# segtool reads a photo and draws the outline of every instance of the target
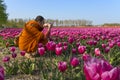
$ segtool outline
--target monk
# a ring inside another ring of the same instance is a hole
[[[50,35],[50,31],[52,26],[52,24],[47,23],[46,24],[44,18],[42,16],[38,16],[34,19],[36,20],[31,20],[26,23],[23,29],[19,35],[17,36],[19,36],[18,45],[18,46],[21,51],[25,51],[28,58],[29,57],[33,57],[31,56],[36,55],[37,47],[38,49],[38,44],[41,43],[44,45],[48,42],[48,39]],[[41,31],[45,28],[43,27],[47,27],[47,30],[45,34]]]

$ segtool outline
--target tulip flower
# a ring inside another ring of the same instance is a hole
[[[86,42],[88,45],[92,46],[94,43],[94,41],[92,40],[90,40]]]
[[[61,71],[59,72],[64,72],[67,68],[67,62],[63,61],[62,61],[58,63],[58,69]]]
[[[93,45],[97,45],[97,41],[94,40],[93,43]]]
[[[22,51],[20,52],[21,56],[25,56],[26,51],[25,53],[25,51]]]
[[[38,48],[43,47],[43,45],[44,44],[40,43],[38,44]]]
[[[57,44],[57,47],[62,47],[63,44],[60,42]]]
[[[72,51],[73,55],[74,54],[77,52],[75,48],[73,48]]]
[[[74,38],[70,37],[68,38],[68,42],[72,44],[74,42]]]
[[[41,56],[45,54],[45,48],[43,47],[39,48],[38,47],[38,52]]]
[[[68,45],[67,42],[63,42],[63,45],[66,46]]]
[[[77,48],[80,44],[81,43],[76,43]]]
[[[63,46],[63,49],[66,50],[67,50],[68,46]]]
[[[10,57],[8,56],[4,56],[6,57],[3,57],[2,61],[4,62],[8,62],[10,59]]]
[[[120,72],[119,73],[120,70],[116,67],[114,68],[109,71],[107,71],[103,72],[101,76],[102,80],[120,80],[120,76],[119,78]]]
[[[105,40],[106,37],[105,36],[101,36],[102,40]]]
[[[108,53],[110,51],[110,47],[106,47],[105,49],[105,53]]]
[[[101,53],[99,48],[95,48],[95,50],[94,51],[96,56],[100,56]]]
[[[105,48],[106,46],[106,44],[102,44],[102,48]]]
[[[15,48],[14,46],[10,48],[10,50],[13,54],[16,49],[16,46]]]
[[[4,80],[4,69],[1,65],[0,68],[0,80]]]
[[[52,41],[50,41],[46,44],[46,48],[51,51],[54,51],[56,46],[56,43]]]
[[[120,47],[120,42],[117,42],[117,46]]]
[[[120,74],[120,69],[118,67],[114,67],[111,65],[110,65],[108,61],[102,59],[92,58],[90,57],[88,60],[84,61],[84,72],[86,79],[87,80],[120,80],[119,76]]]
[[[55,49],[56,55],[61,55],[62,53],[62,47],[56,47]]]
[[[113,43],[109,43],[109,47],[111,48],[115,45]]]
[[[12,53],[12,58],[16,58],[17,54],[16,53]]]
[[[89,60],[87,59],[91,56],[86,53],[85,52],[82,56],[82,58],[84,61]]]
[[[85,52],[86,48],[86,46],[79,46],[78,49],[79,53],[82,54]]]
[[[79,65],[79,59],[75,57],[71,58],[70,62],[71,66],[75,67]]]

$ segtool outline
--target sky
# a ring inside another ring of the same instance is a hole
[[[77,19],[83,20],[81,19],[88,20],[94,22],[91,24],[98,25],[106,23],[120,23],[120,0],[4,0],[4,4],[5,3],[7,7],[6,11],[9,15],[8,14],[8,19],[21,18],[26,19],[30,19],[34,18],[39,15],[43,16],[46,19],[57,19],[61,20],[70,19],[76,20]]]

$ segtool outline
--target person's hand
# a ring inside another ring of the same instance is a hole
[[[54,25],[50,23],[49,23],[48,26],[48,28],[50,28]]]
[[[46,23],[42,26],[44,27],[48,27],[48,23]]]
[[[50,28],[52,27],[52,24],[48,23],[46,23],[42,26]]]

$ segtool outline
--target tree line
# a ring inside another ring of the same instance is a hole
[[[112,26],[111,27],[117,26],[116,27],[120,26],[120,23],[106,23],[102,25],[105,27],[110,26],[108,27]]]
[[[61,26],[65,26],[64,27],[66,26],[69,27],[73,26],[71,27],[76,26],[88,26],[92,25],[92,21],[84,20],[61,20],[55,19],[57,20],[50,19],[46,19],[45,22],[50,23],[54,24],[52,25],[57,27]],[[5,26],[12,27],[23,27],[26,22],[30,20],[33,20],[31,19],[10,19],[12,20],[7,20],[6,24],[5,25]]]

